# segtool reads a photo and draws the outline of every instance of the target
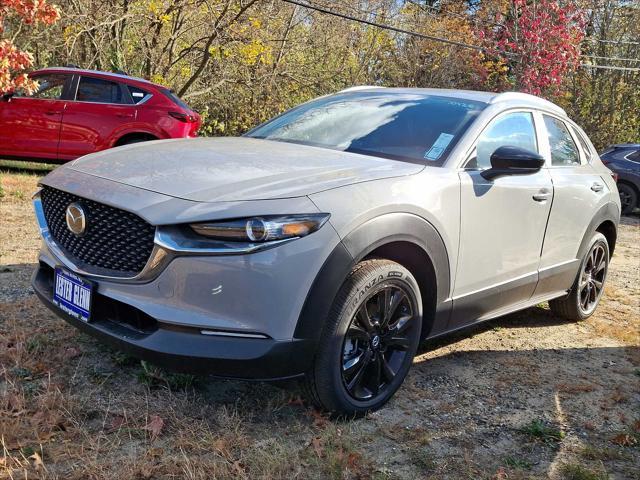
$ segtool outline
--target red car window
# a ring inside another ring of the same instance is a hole
[[[38,76],[32,78],[38,83],[38,87],[37,91],[30,95],[21,89],[15,91],[16,96],[27,96],[35,98],[57,100],[61,98],[68,75],[60,74],[49,74]]]
[[[141,103],[146,98],[150,95],[149,92],[135,86],[129,85],[127,85],[127,89],[128,88],[130,93],[133,100],[135,104]]]
[[[123,91],[118,83],[91,77],[81,77],[78,88],[76,98],[77,101],[82,101],[99,103],[122,104],[129,103],[123,94]]]

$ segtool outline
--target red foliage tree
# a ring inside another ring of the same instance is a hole
[[[578,67],[580,62],[580,43],[584,37],[584,30],[586,17],[583,10],[578,7],[574,1],[544,0],[510,0],[509,13],[496,20],[502,26],[495,26],[488,30],[484,30],[481,35],[491,47],[497,50],[502,62],[509,67],[510,82],[516,89],[537,95],[557,96],[562,93],[563,79]]]
[[[10,39],[2,38],[5,30],[5,22],[11,18],[26,24],[34,24],[38,23],[53,24],[59,17],[59,13],[56,7],[47,3],[46,0],[0,0],[0,93],[10,92],[19,87],[29,91],[35,88],[34,82],[30,81],[24,71],[32,65],[33,59],[30,53],[23,51],[16,47]]]

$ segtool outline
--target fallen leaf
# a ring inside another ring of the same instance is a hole
[[[508,476],[504,468],[505,467],[499,467],[499,468],[492,478],[495,480],[505,480],[509,477]]]
[[[617,445],[626,447],[636,445],[637,441],[634,437],[628,434],[622,433],[621,433],[612,438],[612,442]]]
[[[347,463],[348,467],[352,469],[354,469],[360,462],[362,457],[359,453],[355,452],[351,452],[348,456]]]
[[[156,415],[151,415],[147,424],[143,429],[151,432],[152,439],[157,438],[160,434],[164,426],[164,420],[160,416]]]
[[[33,464],[35,469],[38,470],[44,470],[46,471],[44,464],[40,455],[38,452],[34,452],[30,457],[29,455],[29,459],[33,460]]]
[[[24,404],[23,399],[12,393],[7,396],[7,407],[9,411],[14,412],[18,412],[23,410]]]
[[[300,396],[296,396],[290,398],[287,403],[290,406],[304,406],[304,401]]]
[[[124,417],[120,415],[117,415],[112,417],[108,427],[106,431],[106,433],[112,433],[116,431],[120,430],[125,423],[126,421]]]
[[[311,409],[310,412],[311,417],[312,415],[314,425],[318,428],[323,428],[327,425],[328,421],[328,417],[324,414],[315,409]]]
[[[65,350],[64,354],[64,358],[68,360],[71,359],[75,358],[81,355],[82,351],[75,347],[70,347]]]
[[[319,437],[316,437],[311,440],[311,445],[313,448],[318,458],[322,458],[324,454],[324,450],[323,446],[322,441]]]

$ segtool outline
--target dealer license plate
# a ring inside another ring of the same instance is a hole
[[[94,287],[92,283],[73,273],[61,267],[55,267],[54,280],[53,303],[66,313],[75,318],[82,321],[88,322],[90,318],[93,292]]]

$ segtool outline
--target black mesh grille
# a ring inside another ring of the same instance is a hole
[[[134,214],[86,199],[49,187],[44,187],[40,194],[45,217],[51,235],[73,260],[79,260],[86,265],[131,274],[137,274],[143,269],[153,251],[155,227]],[[82,236],[77,236],[68,229],[66,222],[66,209],[72,202],[78,202],[85,212],[87,220],[86,233]]]

